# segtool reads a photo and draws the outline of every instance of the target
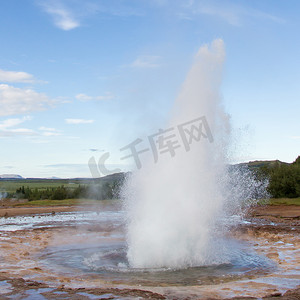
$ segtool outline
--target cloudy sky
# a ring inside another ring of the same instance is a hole
[[[109,161],[111,169],[117,166],[123,170],[127,170],[129,162],[120,161],[120,149],[138,138],[152,134],[164,124],[174,100],[200,46],[218,38],[225,40],[226,59],[222,92],[224,107],[230,115],[234,133],[235,161],[246,161],[260,159],[278,159],[291,163],[300,153],[300,54],[300,1],[268,0],[236,1],[190,0],[10,0],[0,3],[0,127],[1,155],[0,174],[8,173],[19,174],[25,177],[66,177],[91,176],[88,166],[89,158],[94,157],[96,161],[106,152],[110,153]]]

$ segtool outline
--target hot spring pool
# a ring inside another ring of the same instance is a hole
[[[78,235],[78,242],[75,235],[71,241],[61,242],[60,245],[47,247],[43,252],[39,254],[39,260],[44,266],[62,274],[72,274],[77,273],[86,274],[96,274],[102,279],[108,282],[128,284],[151,285],[155,286],[162,285],[198,285],[225,282],[252,275],[263,274],[273,271],[276,267],[273,261],[262,255],[256,253],[248,242],[242,241],[232,238],[221,239],[215,243],[215,255],[216,259],[214,263],[200,266],[187,267],[178,269],[162,268],[145,269],[141,268],[131,268],[128,263],[126,255],[127,250],[126,246],[124,228],[122,224],[122,214],[116,215],[110,214],[111,218],[104,218],[101,222],[101,231],[97,242],[93,237],[98,227],[90,230],[86,230]]]

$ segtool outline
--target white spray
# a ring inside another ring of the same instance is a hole
[[[229,132],[228,117],[224,112],[221,103],[221,97],[219,93],[222,75],[222,68],[225,56],[224,45],[223,41],[219,39],[212,42],[211,46],[206,45],[201,47],[195,58],[194,64],[189,72],[176,101],[168,128],[174,128],[166,136],[178,131],[178,126],[204,116],[213,138],[201,136],[200,141],[190,140],[188,152],[184,146],[180,134],[173,138],[173,142],[177,137],[179,147],[174,150],[174,157],[168,153],[159,153],[157,164],[150,160],[143,163],[142,169],[132,175],[123,190],[126,206],[128,222],[127,226],[128,260],[131,267],[142,268],[181,268],[213,263],[218,263],[213,249],[216,230],[216,223],[221,217],[226,200],[224,194],[224,187],[227,183],[226,166],[226,152]],[[203,123],[203,133],[207,132]]]

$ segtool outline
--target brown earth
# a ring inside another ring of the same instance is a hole
[[[261,206],[254,207],[249,210],[248,215],[252,217],[271,220],[282,221],[295,221],[300,220],[300,206],[294,205],[267,205]],[[0,207],[0,217],[7,216],[12,216],[29,215],[45,213],[67,212],[87,210],[89,209],[89,206],[38,206],[34,207],[30,206],[15,207],[5,206]]]
[[[74,211],[83,211],[82,207],[76,206],[55,206],[31,207],[27,207],[21,206],[23,207],[0,207],[0,217],[6,217],[17,216],[30,215],[46,213],[71,212]]]
[[[284,230],[289,231],[294,230],[292,231],[300,232],[300,206],[292,205],[268,205],[264,206],[260,206],[254,207],[249,210],[248,215],[250,218],[254,218],[257,220],[262,220],[262,221],[266,220],[274,223],[281,226],[273,226],[275,230]],[[267,229],[270,225],[263,224],[264,229]]]
[[[250,210],[250,214],[254,217],[265,217],[269,218],[270,217],[281,218],[300,219],[300,206],[294,205],[266,205],[264,206],[259,206],[255,207]]]
[[[189,295],[177,298],[177,294],[169,293],[162,289],[126,288],[103,287],[95,288],[84,287],[76,288],[68,286],[69,278],[64,280],[57,278],[50,280],[52,281],[59,280],[60,285],[50,285],[33,280],[25,279],[27,270],[19,269],[20,266],[16,265],[14,269],[4,271],[0,272],[0,284],[2,281],[2,289],[6,288],[11,289],[11,293],[5,294],[0,293],[0,299],[12,299],[9,297],[17,295],[21,298],[30,295],[34,296],[34,291],[36,291],[47,299],[90,299],[90,296],[99,296],[99,299],[109,299],[122,298],[131,299],[135,298],[144,299],[234,299],[271,299],[278,298],[287,300],[300,299],[300,279],[298,288],[282,292],[270,289],[270,293],[262,297],[215,297],[213,293],[208,296],[192,297],[192,286]],[[245,236],[245,239],[253,238],[257,243],[261,243],[257,249],[265,249],[261,246],[266,244],[269,250],[264,250],[265,255],[281,263],[277,253],[277,246],[270,247],[269,243],[275,243],[281,241],[294,244],[289,251],[293,252],[299,248],[300,218],[300,206],[291,206],[280,205],[276,206],[259,206],[250,209],[248,213],[249,220],[262,221],[240,227],[236,229],[236,234],[240,236]],[[11,253],[13,261],[20,259],[20,262],[30,262],[30,258],[35,249],[46,247],[49,241],[52,230],[57,234],[53,229],[45,230],[39,229],[32,232],[33,237],[29,238],[26,233],[20,235],[19,239],[30,240],[31,251],[27,251],[26,244],[20,240],[2,241],[1,246],[3,253],[10,248],[14,249]],[[7,216],[33,215],[34,214],[63,212],[78,211],[88,208],[73,206],[52,206],[50,207],[7,207],[0,208],[0,217]],[[40,273],[45,276],[42,269],[36,266],[32,267],[33,273]],[[291,271],[293,266],[299,265],[299,254],[297,259],[290,263]],[[234,285],[238,286],[238,282],[222,286],[224,291]],[[259,283],[254,287],[259,291]],[[6,260],[10,259],[9,255],[5,255]],[[246,281],[245,288],[250,284]],[[265,221],[269,222],[267,225]]]

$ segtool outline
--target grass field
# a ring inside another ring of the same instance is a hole
[[[121,181],[125,177],[124,173],[119,173],[115,174],[109,175],[108,176],[95,179],[87,178],[63,179],[29,179],[7,180],[0,180],[0,192],[14,193],[18,189],[23,186],[25,188],[36,189],[41,190],[49,188],[56,188],[63,185],[69,189],[74,189],[81,185],[89,186],[101,183],[105,184],[106,183],[112,183]]]
[[[79,199],[65,199],[63,200],[37,200],[29,201],[25,203],[19,204],[14,205],[18,207],[25,206],[72,206],[81,204]]]
[[[14,205],[18,207],[27,206],[68,206],[87,205],[96,205],[100,203],[103,204],[111,202],[117,200],[101,200],[81,199],[65,199],[63,200],[37,200],[29,201],[25,203],[18,204]]]
[[[271,198],[266,203],[270,205],[300,205],[300,198]]]
[[[40,206],[69,206],[88,205],[92,206],[94,205],[98,205],[101,203],[102,205],[109,204],[113,202],[117,202],[121,200],[116,199],[102,200],[82,199],[65,199],[63,200],[39,200],[29,201],[25,203],[20,203],[13,206],[17,207]]]
[[[93,184],[93,180],[67,179],[28,179],[24,180],[6,180],[0,181],[0,192],[4,192],[11,193],[15,192],[16,190],[17,189],[23,186],[26,188],[28,187],[31,189],[35,189],[35,188],[39,189],[55,188],[60,186],[63,185],[68,188],[73,189],[74,189],[80,185],[88,185]]]

